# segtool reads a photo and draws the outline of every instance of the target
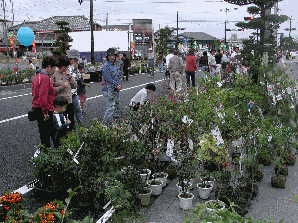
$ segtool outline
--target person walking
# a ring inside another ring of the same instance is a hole
[[[206,77],[206,73],[209,72],[208,60],[207,51],[204,51],[203,53],[203,57],[202,55],[199,60],[199,64],[202,68],[202,70],[204,74],[203,79],[207,78]]]
[[[208,58],[208,62],[210,73],[211,78],[214,78],[216,68],[217,68],[215,59],[214,54],[215,56],[215,50],[211,50],[210,54]]]
[[[42,61],[42,70],[36,70],[36,74],[32,82],[32,96],[33,98],[32,103],[32,107],[36,116],[37,121],[40,135],[41,144],[49,148],[51,147],[50,138],[54,139],[53,131],[51,131],[53,128],[53,112],[55,109],[53,105],[53,102],[55,98],[55,90],[51,81],[50,77],[55,71],[57,64],[53,57],[47,56]]]
[[[196,59],[194,55],[195,51],[193,48],[190,48],[188,51],[188,55],[186,57],[186,67],[185,69],[186,71],[187,87],[190,87],[190,78],[192,82],[192,87],[195,87],[195,75],[197,68]]]
[[[128,81],[129,72],[129,68],[131,65],[131,64],[125,53],[124,53],[122,58],[123,64],[123,71],[125,78],[126,76],[126,81]]]
[[[168,67],[169,67],[169,63],[170,57],[171,59],[174,55],[174,50],[172,47],[170,50],[169,48],[169,53],[166,57],[166,70],[165,75],[167,79],[167,88],[170,89],[170,84],[169,86],[170,82],[170,73]]]
[[[84,82],[83,76],[82,75],[84,71],[84,66],[81,64],[79,64],[78,67],[78,69],[81,75],[80,78],[77,83],[78,84],[77,91],[80,102],[80,106],[82,111],[83,112],[81,113],[86,115],[88,113],[84,112],[84,102],[85,102],[87,98],[86,95],[86,91],[85,86],[91,87],[90,86],[90,84]]]
[[[174,55],[169,61],[170,80],[170,86],[173,92],[178,92],[182,90],[182,74],[184,65],[182,59],[179,55],[179,51],[177,50],[174,51]],[[177,90],[176,91],[175,85],[177,86]]]
[[[153,79],[154,75],[154,69],[155,59],[155,55],[152,49],[152,48],[147,49],[149,50],[148,59],[148,65],[149,73],[149,77],[152,77]]]
[[[163,70],[163,56],[162,52],[159,52],[158,61],[158,66],[159,72],[161,72],[162,74]]]
[[[68,57],[70,61],[70,66],[69,64],[68,70],[71,75],[77,83],[80,81],[81,75],[79,71],[78,70],[78,63],[80,58],[80,54],[78,50],[73,49],[68,52]],[[74,114],[76,118],[78,125],[82,125],[83,123],[82,108],[81,110],[79,98],[77,92],[77,88],[73,89],[71,89],[72,97],[72,102],[74,110]]]
[[[60,96],[64,96],[68,101],[67,107],[65,113],[64,113],[67,118],[71,121],[70,128],[70,130],[73,130],[75,125],[74,116],[74,110],[72,100],[72,94],[71,89],[75,89],[77,88],[77,84],[73,77],[71,75],[68,70],[68,68],[70,64],[69,58],[65,56],[62,56],[58,58],[58,68],[52,76],[52,80],[54,88],[56,93],[56,97]]]
[[[225,71],[227,64],[231,63],[230,62],[230,60],[228,52],[224,52],[221,60],[222,66],[222,70]]]
[[[118,67],[115,63],[116,55],[117,53],[114,48],[109,48],[107,51],[107,59],[105,63],[104,64],[102,74],[103,75],[102,82],[103,87],[102,90],[106,103],[106,111],[103,120],[104,123],[112,122],[119,111],[117,110],[119,110],[118,106],[119,106],[120,95],[120,91],[122,87],[122,76],[120,71]]]

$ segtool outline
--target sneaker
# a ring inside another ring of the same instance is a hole
[[[149,74],[149,78],[154,78],[154,76],[150,75]]]
[[[82,113],[83,115],[87,115],[87,113],[83,111]]]

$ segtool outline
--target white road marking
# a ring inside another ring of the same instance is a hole
[[[19,116],[3,120],[0,121],[0,124],[14,120],[19,119],[25,117],[29,116],[27,115],[29,114],[25,114],[20,116]],[[136,88],[147,85],[148,84],[153,82],[149,82],[147,83],[131,87],[124,89],[120,90],[123,91],[124,91]],[[101,97],[104,95],[96,95],[98,96],[94,96],[86,99],[87,100],[89,100]],[[165,79],[160,79],[162,80],[152,81],[155,83],[163,81]],[[5,99],[12,98],[13,98],[13,97],[9,97]],[[15,97],[17,97],[16,95]],[[3,97],[2,99],[4,99]]]
[[[20,97],[30,95],[33,93],[28,93],[30,94],[26,94],[14,96],[5,98],[0,98],[0,101],[3,100],[11,99],[12,98]]]

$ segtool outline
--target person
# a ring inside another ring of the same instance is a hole
[[[184,65],[182,59],[179,55],[179,51],[177,50],[174,51],[174,55],[169,61],[170,80],[170,86],[172,90],[174,93],[182,90],[182,74]],[[177,91],[176,91],[175,84],[177,84]]]
[[[85,83],[83,79],[84,66],[81,64],[79,64],[78,67],[78,69],[81,75],[80,76],[79,80],[77,82],[78,85],[77,90],[78,95],[80,102],[80,106],[82,110],[82,114],[86,114],[88,113],[84,112],[84,103],[87,98],[86,97],[86,91],[85,86],[91,87],[90,86],[90,84]]]
[[[207,51],[204,51],[203,53],[203,57],[202,55],[199,60],[199,64],[202,68],[202,70],[204,74],[203,78],[205,79],[206,78],[206,74],[209,70],[208,61]]]
[[[171,59],[174,55],[173,52],[174,54],[174,50],[172,47],[170,50],[169,48],[169,53],[166,57],[166,71],[165,75],[167,78],[168,79],[167,84],[167,88],[170,89],[170,85],[169,87],[170,81],[170,73],[168,68],[169,64],[170,57]]]
[[[115,48],[114,48],[116,55],[115,54],[116,58],[115,61],[115,65],[118,67],[121,74],[123,80],[124,73],[123,68],[124,65],[122,59],[122,54],[119,54],[117,49]]]
[[[122,87],[122,76],[118,66],[115,65],[115,61],[117,52],[114,48],[109,48],[107,51],[107,59],[103,66],[102,75],[103,75],[102,82],[103,87],[102,90],[106,103],[106,111],[103,120],[105,123],[114,121],[113,120],[116,113],[117,116],[118,111],[120,92],[120,91]]]
[[[36,70],[36,74],[32,82],[32,98],[33,96],[32,104],[32,108],[33,108],[37,118],[38,125],[40,136],[41,144],[49,148],[51,147],[50,139],[54,140],[54,135],[50,135],[52,127],[53,129],[53,112],[55,109],[53,105],[53,102],[55,98],[55,90],[51,81],[50,77],[55,71],[57,64],[53,57],[47,56],[42,61],[42,70]]]
[[[68,103],[66,109],[64,113],[68,117],[71,122],[70,126],[70,130],[74,130],[73,129],[75,125],[74,118],[74,110],[72,100],[72,96],[71,89],[75,89],[77,88],[77,84],[76,82],[71,75],[68,70],[68,68],[70,64],[69,58],[65,56],[60,56],[58,59],[58,68],[52,76],[52,80],[54,88],[56,93],[56,97],[60,96],[64,96],[68,101]]]
[[[152,77],[153,79],[154,75],[154,70],[155,58],[155,54],[153,52],[152,48],[147,49],[149,50],[148,59],[148,65],[149,73],[149,77]]]
[[[196,59],[195,58],[194,54],[195,50],[192,48],[191,47],[188,51],[188,55],[186,57],[186,71],[187,87],[190,87],[190,77],[192,82],[192,87],[195,87],[195,73],[197,69]]]
[[[210,54],[208,58],[208,62],[210,73],[211,78],[214,78],[216,68],[217,68],[215,59],[214,54],[215,56],[215,50],[211,50]]]
[[[62,114],[65,112],[68,102],[68,101],[65,97],[61,96],[57,96],[53,102],[55,109],[53,116],[53,124],[54,126],[53,131],[54,129],[53,135],[55,135],[54,142],[54,147],[57,148],[59,147],[61,143],[60,140],[65,137],[69,131],[69,126],[71,123],[71,121]]]
[[[126,76],[126,81],[128,81],[129,72],[129,68],[131,65],[131,64],[125,53],[124,53],[122,58],[123,64],[123,71],[125,78]]]
[[[221,64],[222,55],[220,51],[221,50],[217,50],[217,54],[216,52],[215,57],[216,64]]]
[[[225,71],[226,65],[230,63],[230,60],[228,52],[224,52],[221,60],[222,66],[222,70]]]
[[[162,74],[163,70],[163,56],[162,52],[159,52],[158,61],[158,66],[159,72],[161,72]]]
[[[144,105],[146,101],[146,99],[148,95],[156,90],[156,86],[152,83],[150,83],[146,85],[145,88],[141,89],[131,100],[129,106],[130,104],[130,108],[134,111],[137,111],[140,107]]]
[[[29,59],[28,62],[28,64],[31,66],[27,67],[27,69],[31,69],[35,70],[35,68],[34,64],[33,64],[31,59]]]
[[[69,72],[76,82],[78,83],[79,80],[81,75],[79,71],[78,70],[78,62],[80,58],[80,54],[78,50],[72,49],[68,52],[68,56],[70,63],[68,70]],[[77,88],[73,89],[71,89],[72,97],[72,102],[74,110],[74,114],[76,118],[78,125],[82,125],[83,123],[82,108],[81,110],[80,103],[77,92]]]

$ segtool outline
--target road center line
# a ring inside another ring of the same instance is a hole
[[[25,114],[20,116],[19,116],[3,120],[0,121],[0,124],[14,120],[19,119],[25,117],[29,116],[27,115],[29,114]],[[124,91],[136,88],[147,85],[148,84],[153,82],[149,82],[147,83],[131,87],[124,89],[123,89],[120,91]],[[94,96],[86,99],[87,100],[98,98],[104,96],[102,95],[96,95],[98,96]],[[159,82],[164,81],[164,79],[160,79],[162,80],[152,81],[155,83]],[[10,98],[14,98],[12,97],[7,97]],[[16,97],[18,96],[13,96]],[[4,99],[3,97],[2,99]]]

